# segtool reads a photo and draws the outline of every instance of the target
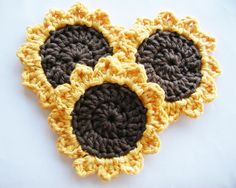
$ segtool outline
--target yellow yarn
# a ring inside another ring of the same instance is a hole
[[[213,52],[215,48],[215,38],[208,34],[201,32],[197,20],[191,17],[187,17],[182,19],[177,19],[173,13],[169,12],[162,12],[156,18],[152,20],[145,18],[138,18],[133,28],[125,30],[120,33],[120,46],[118,57],[122,62],[135,62],[135,55],[137,51],[138,46],[147,38],[157,30],[176,32],[181,35],[188,39],[193,41],[196,46],[197,46],[202,57],[202,65],[201,72],[203,76],[200,85],[195,92],[190,97],[174,102],[164,102],[165,110],[169,117],[170,122],[176,121],[181,113],[185,114],[193,118],[198,117],[203,111],[203,106],[205,102],[209,102],[213,100],[216,95],[216,91],[215,82],[214,78],[220,74],[220,69],[218,63],[215,58],[210,55],[209,53]]]
[[[142,153],[155,153],[159,150],[160,142],[156,134],[157,131],[162,131],[167,127],[168,117],[162,107],[162,104],[164,100],[164,92],[157,84],[147,83],[147,78],[143,67],[135,63],[126,64],[117,62],[119,61],[114,57],[108,57],[104,58],[101,58],[93,70],[87,66],[78,64],[72,73],[71,78],[71,84],[66,84],[58,86],[55,90],[56,96],[55,107],[49,116],[49,123],[51,127],[59,136],[57,144],[58,150],[67,156],[76,159],[74,162],[74,166],[78,175],[85,176],[97,172],[98,176],[105,180],[109,180],[120,173],[135,174],[139,172],[143,165],[143,160]],[[83,151],[75,136],[72,132],[71,120],[72,118],[70,114],[73,110],[75,104],[88,88],[108,82],[127,86],[131,90],[137,94],[147,110],[146,118],[147,116],[146,128],[141,139],[137,144],[137,148],[131,151],[127,155],[110,159],[93,157],[85,151]]]

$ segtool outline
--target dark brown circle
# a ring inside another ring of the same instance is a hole
[[[165,100],[171,102],[183,99],[189,97],[193,93],[199,85],[202,77],[201,70],[201,56],[197,48],[193,43],[193,42],[174,32],[162,31],[157,30],[153,35],[143,41],[143,42],[139,47],[136,54],[136,62],[144,65],[148,77],[148,81],[158,83],[162,87],[165,92]]]
[[[41,46],[39,54],[40,54],[42,67],[46,76],[48,80],[54,88],[61,84],[70,83],[70,75],[74,68],[77,63],[86,65],[91,67],[95,66],[99,58],[112,54],[112,49],[109,45],[107,41],[103,36],[103,35],[94,29],[84,26],[76,26],[68,25],[63,28],[52,32],[46,42]]]
[[[146,110],[142,103],[136,94],[125,87],[117,84],[106,83],[88,89],[85,93],[75,104],[72,114],[72,122],[73,132],[76,136],[83,150],[87,151],[90,154],[102,158],[109,158],[121,156],[126,154],[131,150],[135,148],[138,140],[140,140],[145,129],[146,119]]]

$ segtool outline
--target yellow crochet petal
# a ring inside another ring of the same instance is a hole
[[[183,108],[183,113],[192,118],[195,118],[200,116],[204,109],[203,101],[202,100],[197,94],[192,94],[190,98],[186,99],[187,101],[186,105]]]
[[[199,89],[200,91],[201,89],[202,98],[204,102],[210,102],[214,100],[216,96],[216,85],[214,79],[206,73],[203,73],[203,75]]]
[[[211,56],[204,56],[202,59],[202,70],[203,70],[208,73],[208,74],[214,78],[220,75],[221,73],[220,67],[219,64],[215,58]]]
[[[43,24],[46,30],[47,28],[47,31],[53,31],[59,28],[66,26],[66,25],[70,23],[69,22],[70,16],[66,14],[63,10],[57,9],[51,9],[46,15],[44,19]]]
[[[148,26],[149,27],[155,25],[155,22],[153,20],[146,18],[137,18],[135,22],[135,26],[136,25]]]
[[[67,131],[71,130],[71,119],[72,119],[70,115],[65,111],[64,110],[60,110],[56,108],[57,109],[53,109],[51,113],[50,113],[48,118],[48,122],[53,131],[60,135],[60,134],[64,132],[69,132]]]
[[[194,18],[187,16],[187,17],[180,19],[177,23],[177,27],[181,28],[189,32],[190,33],[195,33],[199,32],[199,25],[198,21]]]
[[[173,30],[173,26],[175,26],[177,24],[178,20],[175,15],[171,12],[167,12],[169,11],[165,12],[161,12],[155,20],[154,20],[156,24],[161,24],[163,26],[163,30],[168,30],[172,31]]]
[[[169,102],[165,102],[164,105],[164,109],[167,114],[168,114],[169,122],[170,123],[171,123],[177,120],[182,112],[182,105],[183,107],[186,103],[186,101],[184,100],[180,101],[174,102],[173,103]]]
[[[55,102],[57,106],[58,109],[62,109],[66,110],[69,115],[71,111],[72,111],[75,103],[78,98],[84,93],[84,89],[81,87],[71,86],[73,85],[68,84],[64,84],[59,86],[54,90],[56,96],[56,100]]]
[[[140,84],[135,88],[134,86],[133,89],[137,94],[140,98],[143,104],[148,110],[146,114],[147,120],[147,124],[149,124],[153,126],[159,132],[164,130],[167,126],[169,120],[167,114],[162,107],[164,99],[164,92],[160,87],[159,85],[152,83],[148,83],[144,84]]]
[[[135,53],[137,52],[136,45],[137,47],[139,43],[138,40],[138,31],[137,33],[135,29],[131,30],[126,30],[120,33],[120,39],[118,47],[117,46],[117,51],[119,51],[119,53],[114,55],[122,62],[135,62]]]
[[[78,3],[74,5],[68,10],[68,14],[70,14],[73,19],[78,20],[79,20],[87,16],[89,13],[88,9],[81,3]]]
[[[131,36],[129,37],[132,38],[135,42],[135,47],[138,47],[143,41],[145,39],[155,32],[158,29],[163,29],[163,27],[158,22],[156,25],[155,21],[147,18],[138,18],[135,22],[134,28],[129,31],[131,31],[130,34],[128,30],[127,34]]]
[[[94,74],[97,75],[103,75],[104,79],[114,77],[119,77],[122,73],[123,72],[121,63],[116,58],[109,56],[105,58],[101,58],[99,62],[96,65],[94,69]],[[118,84],[122,85],[124,84],[123,80]]]
[[[53,90],[49,83],[48,83],[44,74],[43,70],[37,67],[31,67],[25,66],[22,76],[23,82],[22,80],[23,85],[24,85],[34,91],[37,95],[40,101],[40,103],[43,107],[47,108],[51,108],[54,105],[55,97],[54,95],[48,95],[48,93],[53,92]]]
[[[76,159],[73,163],[73,167],[75,168],[77,174],[82,177],[85,177],[89,175],[94,174],[97,170],[98,167],[97,166],[95,163],[95,157],[89,155],[81,158]]]
[[[84,65],[77,64],[75,69],[72,73],[71,76],[71,82],[72,88],[80,95],[75,95],[76,98],[81,95],[84,94],[85,90],[91,87],[102,84],[104,81],[104,75],[96,74],[95,71],[92,70],[92,68]]]
[[[32,42],[36,43],[40,45],[42,45],[47,38],[48,33],[47,28],[46,28],[42,25],[35,25],[37,26],[29,27],[27,29],[27,40],[28,42]]]
[[[37,43],[33,42],[29,42],[21,46],[17,52],[17,55],[20,59],[22,63],[23,64],[29,66],[34,66],[41,67],[41,59],[39,55],[38,54],[40,46]]]
[[[193,42],[201,48],[201,46],[205,48],[208,53],[210,53],[214,51],[215,47],[215,43],[216,41],[214,37],[207,33],[205,33],[201,32],[199,26],[198,22],[195,18],[189,17],[187,17],[180,20],[179,21],[177,25],[180,31],[183,30],[185,30],[181,32],[185,33],[186,37],[192,40],[193,40]],[[186,32],[187,30],[187,34]]]
[[[67,156],[67,157],[74,158],[82,157],[86,155],[86,152],[83,151],[74,134],[72,134],[72,127],[68,132],[61,134],[57,141],[57,147],[58,151]]]
[[[124,85],[123,84],[128,82],[132,82],[132,84],[140,83],[144,83],[147,81],[147,77],[145,71],[145,70],[142,65],[138,65],[135,63],[130,63],[128,64],[124,63],[120,63],[116,58],[112,57],[107,57],[105,58],[101,58],[99,62],[97,63],[95,67],[94,72],[97,75],[106,75],[107,80],[108,79],[114,77],[118,79],[120,85]]]
[[[153,126],[156,130],[157,132],[161,132],[167,128],[168,127],[169,117],[167,113],[164,109],[165,108],[156,107],[153,103],[153,105],[147,113],[147,123],[148,123]]]
[[[146,125],[146,129],[143,134],[142,139],[141,138],[140,142],[142,145],[142,152],[146,154],[150,154],[157,153],[159,151],[160,145],[160,141],[157,135],[156,134],[156,130],[150,125]]]
[[[72,132],[72,128],[71,124],[72,122],[71,111],[66,109],[59,109],[60,107],[53,109],[48,118],[48,121],[50,126],[59,136],[59,137],[57,141],[57,147],[60,152],[71,158],[77,158],[86,155],[86,152],[83,151],[79,143],[76,138],[76,137]]]
[[[77,64],[76,67],[72,73],[70,78],[72,86],[73,85],[77,85],[81,87],[85,87],[86,89],[86,85],[88,85],[90,81],[90,79],[91,81],[94,75],[92,74],[94,74],[92,68],[85,65]]]
[[[121,156],[120,162],[120,166],[121,172],[128,174],[135,174],[139,173],[139,172],[143,167],[143,156],[141,152],[140,151],[141,147],[139,145],[137,148],[129,152],[129,154],[123,158]]]
[[[98,168],[98,172],[97,172],[99,177],[104,180],[107,181],[108,181],[120,174],[120,171],[119,162],[114,159],[97,159],[97,161],[102,161]]]
[[[118,50],[119,46],[119,35],[120,33],[124,28],[120,26],[113,26],[110,21],[109,15],[105,12],[99,9],[97,9],[88,16],[88,19],[91,23],[93,28],[94,28],[101,32],[108,41],[111,47],[112,45],[113,49],[113,53],[115,54]]]
[[[103,25],[110,24],[110,22],[109,15],[105,12],[99,9],[96,10],[92,13],[89,15],[89,20],[90,20],[94,23],[94,27],[96,25],[98,26]]]
[[[203,46],[205,48],[208,53],[212,53],[215,50],[216,46],[216,39],[212,36],[210,35],[212,34],[205,33],[198,31],[200,32],[193,33],[193,35],[196,39],[196,41],[198,40],[200,44],[200,46]]]
[[[141,65],[139,65],[135,63],[131,63],[129,64],[122,64],[122,69],[124,69],[124,71],[122,75],[122,77],[124,77],[128,79],[128,80],[132,80],[132,82],[136,84],[140,83],[144,83],[147,82],[147,78],[144,67]]]
[[[148,104],[161,105],[164,100],[164,92],[158,84],[150,83],[145,83],[143,84],[139,84],[140,88],[140,90],[136,92],[140,97],[144,104]]]

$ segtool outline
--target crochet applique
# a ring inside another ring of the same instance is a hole
[[[147,83],[147,79],[144,68],[135,63],[120,63],[115,57],[107,57],[99,60],[93,69],[85,65],[77,64],[75,69],[72,73],[70,78],[71,84],[67,84],[59,85],[55,90],[57,97],[56,106],[49,115],[49,124],[58,136],[57,146],[58,150],[67,156],[74,159],[73,165],[78,175],[85,176],[95,173],[104,180],[109,180],[121,173],[132,174],[138,173],[143,166],[143,154],[149,154],[159,152],[160,142],[157,133],[163,130],[167,127],[168,117],[162,106],[164,99],[164,92],[157,84]]]
[[[215,38],[207,34],[200,31],[198,23],[194,18],[188,17],[181,19],[177,19],[173,13],[169,12],[161,12],[158,17],[152,20],[146,18],[137,20],[134,27],[121,33],[122,38],[124,38],[120,43],[120,49],[124,55],[119,58],[126,62],[135,62],[144,65],[149,82],[159,84],[165,92],[165,98],[164,107],[169,117],[170,123],[178,119],[181,113],[193,118],[200,116],[203,111],[204,104],[212,101],[216,96],[215,77],[219,75],[221,71],[216,60],[211,54],[215,48]]]
[[[94,66],[99,59],[108,55],[111,55],[117,51],[118,39],[118,35],[123,27],[113,26],[110,22],[109,16],[104,12],[98,9],[93,12],[89,12],[87,8],[80,3],[79,3],[71,7],[67,12],[57,9],[51,9],[44,19],[43,23],[29,28],[27,30],[27,40],[20,48],[17,53],[17,54],[24,66],[24,71],[22,75],[23,79],[23,84],[31,89],[38,95],[41,105],[46,108],[51,109],[55,106],[55,95],[54,90],[59,84],[70,83],[70,75],[77,63],[84,64],[90,66]]]
[[[212,101],[216,95],[215,79],[220,73],[219,65],[212,55],[215,45],[215,39],[207,34],[200,32],[197,21],[189,17],[179,20],[172,13],[164,12],[153,20],[145,19],[138,19],[134,27],[126,30],[122,27],[112,25],[107,14],[99,9],[91,13],[82,4],[78,3],[65,12],[61,10],[50,10],[42,24],[27,29],[27,41],[18,50],[17,54],[24,66],[23,76],[23,84],[35,92],[38,96],[42,106],[51,110],[48,119],[49,125],[58,137],[57,142],[58,151],[73,160],[73,166],[77,174],[82,177],[95,174],[104,180],[110,180],[121,173],[136,174],[143,168],[143,154],[158,153],[160,146],[159,133],[166,129],[169,123],[176,120],[182,112],[191,117],[198,117],[203,110],[203,103]]]

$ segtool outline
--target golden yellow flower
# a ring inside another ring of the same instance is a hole
[[[68,60],[67,56],[71,52],[75,63],[86,57],[79,57],[73,54],[72,49],[75,50],[74,45],[78,45],[75,47],[83,52],[83,44],[88,46],[89,41],[90,39],[96,41],[100,39],[104,43],[105,43],[100,34],[107,40],[109,46],[113,48],[113,53],[115,53],[118,33],[121,31],[121,27],[116,27],[111,25],[108,14],[98,9],[90,13],[82,4],[78,3],[65,12],[57,9],[53,9],[45,16],[43,23],[29,28],[27,30],[27,39],[24,45],[21,46],[17,53],[17,54],[24,66],[24,71],[22,75],[23,79],[23,84],[33,90],[38,96],[43,107],[50,108],[54,105],[54,88],[60,83],[54,83],[49,81],[50,77],[58,78],[61,85],[62,84],[68,82],[70,73],[65,72],[72,69],[71,67],[61,68],[64,72],[64,74],[58,70],[58,65],[56,61],[63,58],[63,64]],[[77,40],[78,38],[74,37],[74,32],[86,30],[89,28],[89,33],[82,37],[87,37],[87,44],[83,43],[83,39],[79,39],[80,44],[74,44],[71,38]],[[90,48],[98,53],[102,56],[108,52],[102,52],[91,45],[88,51],[84,52],[91,55],[97,60],[98,56],[91,54]],[[61,36],[60,33],[63,29],[67,30]],[[91,33],[95,33],[98,37],[94,39],[94,34],[91,37]],[[69,26],[80,26],[80,28],[74,28]],[[42,47],[44,48],[46,55],[42,52]],[[65,48],[70,45],[70,50]],[[51,61],[55,64],[48,65]],[[50,47],[55,52],[50,51]],[[56,38],[59,34],[61,37]],[[67,32],[68,29],[71,33]],[[73,33],[73,36],[69,35]],[[50,40],[53,44],[50,44]],[[46,63],[43,66],[42,63]],[[47,76],[44,74],[47,73]]]
[[[57,143],[57,147],[60,152],[71,158],[75,159],[73,165],[76,171],[79,176],[86,176],[95,173],[104,180],[109,180],[121,173],[132,174],[138,173],[143,166],[143,154],[156,153],[159,149],[160,143],[156,133],[166,128],[168,120],[168,116],[162,108],[162,104],[164,100],[164,92],[157,84],[147,83],[147,78],[143,66],[133,63],[127,64],[119,62],[117,58],[109,56],[100,59],[93,69],[87,66],[77,64],[71,76],[71,84],[67,84],[59,85],[55,90],[57,98],[55,107],[49,116],[49,124],[59,137]]]
[[[199,116],[203,110],[203,104],[211,101],[215,98],[216,94],[215,77],[219,75],[221,71],[215,58],[211,54],[215,48],[215,38],[208,34],[200,31],[197,20],[191,17],[187,17],[182,19],[177,19],[173,13],[169,12],[161,12],[158,17],[152,20],[144,18],[144,19],[138,18],[133,28],[125,31],[120,34],[120,49],[119,59],[124,62],[135,62],[144,65],[148,78],[148,82],[158,83],[165,91],[165,109],[169,116],[171,122],[177,119],[181,113],[182,113],[194,118]]]

